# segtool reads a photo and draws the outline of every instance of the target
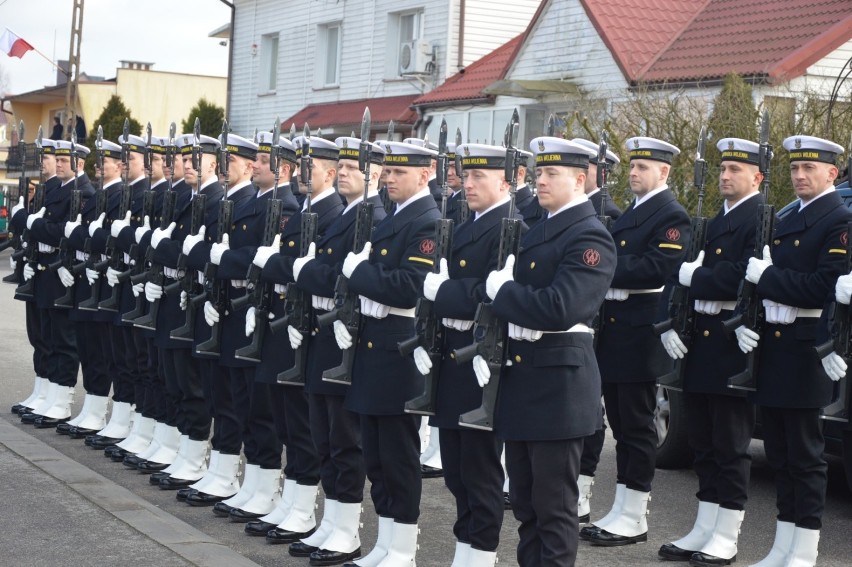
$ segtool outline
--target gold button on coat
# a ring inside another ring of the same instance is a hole
[[[387,249],[382,249],[380,252],[380,253],[382,256],[386,256],[388,252]]]
[[[781,332],[779,331],[775,331],[774,334],[775,337],[777,338],[781,336]]]
[[[794,246],[797,247],[799,246],[800,242],[798,239],[794,241]]]
[[[715,251],[716,254],[719,255],[722,253],[722,249],[721,248],[717,248]]]
[[[520,363],[522,360],[521,356],[516,354],[514,358],[515,362]]]
[[[462,260],[460,260],[459,264],[462,268],[466,266],[466,262],[463,258]]]
[[[530,265],[530,269],[534,269],[536,264],[533,260]]]
[[[709,330],[705,330],[703,333],[704,338],[705,337],[708,337],[710,334]]]
[[[367,348],[371,349],[373,348],[373,344],[372,341],[368,341],[367,344]]]
[[[626,247],[626,242],[625,240],[621,240],[620,242],[620,246],[624,247],[625,245]]]

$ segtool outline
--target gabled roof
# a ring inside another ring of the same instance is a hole
[[[353,129],[358,133],[365,106],[370,106],[373,131],[385,126],[392,120],[397,124],[413,124],[416,118],[416,113],[409,108],[417,95],[404,95],[400,96],[366,99],[350,100],[335,102],[312,104],[305,107],[292,116],[282,121],[282,129],[289,129],[290,123],[295,123],[299,128],[306,123],[313,129],[334,127],[344,130]]]
[[[422,107],[438,105],[449,102],[478,102],[489,101],[494,97],[483,92],[485,88],[504,77],[522,43],[522,38],[526,35],[522,33],[502,46],[471,64],[463,70],[448,78],[438,87],[414,100],[413,105]]]

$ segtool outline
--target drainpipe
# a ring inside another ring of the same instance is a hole
[[[457,62],[457,71],[464,67],[464,37],[466,4],[466,0],[460,0],[459,7],[459,24],[458,39]]]

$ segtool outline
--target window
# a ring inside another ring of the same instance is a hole
[[[279,37],[276,32],[275,34],[262,35],[261,40],[260,82],[259,89],[259,94],[275,93],[277,86],[277,71],[279,44]]]
[[[492,110],[472,110],[468,112],[454,112],[431,115],[433,117],[426,131],[430,141],[437,143],[439,136],[440,123],[442,118],[446,120],[448,127],[448,142],[454,142],[457,127],[461,129],[463,142],[499,145],[503,144],[506,127],[513,113],[514,108],[501,108]],[[529,141],[523,138],[525,132],[521,131],[518,137],[518,146],[525,149]],[[534,111],[539,113],[537,128],[533,137],[541,135],[541,121],[542,111]]]
[[[423,22],[423,13],[421,8],[417,10],[389,14],[389,19],[387,37],[387,50],[388,58],[386,68],[386,78],[399,78],[400,61],[399,57],[403,44],[422,38]]]
[[[341,38],[341,23],[332,23],[319,26],[318,31],[318,47],[317,77],[316,83],[318,88],[339,86],[340,78]]]

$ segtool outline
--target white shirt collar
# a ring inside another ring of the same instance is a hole
[[[649,192],[640,198],[639,196],[635,199],[634,209],[645,202],[646,202],[654,196],[664,191],[669,187],[665,184],[660,187]]]
[[[166,182],[167,181],[165,177],[156,182],[151,185],[150,189],[153,189],[158,186]]]
[[[474,222],[482,216],[506,203],[510,200],[509,196],[505,196],[502,200],[495,204],[490,207],[484,211],[480,212],[475,212],[474,218]]]
[[[595,188],[595,189],[588,193],[586,193],[586,197],[589,198],[590,198],[594,195],[600,192],[600,188]]]
[[[397,204],[395,209],[394,214],[398,214],[400,211],[411,203],[417,200],[421,199],[425,197],[431,197],[431,193],[428,187],[424,187],[403,203]]]
[[[356,206],[363,201],[363,194],[362,194],[350,203],[348,203],[344,210],[342,214],[346,213],[351,209]],[[377,190],[368,190],[368,198],[378,195]]]
[[[568,209],[579,205],[588,201],[588,197],[584,194],[574,199],[553,213],[548,213],[548,219],[561,213]]]
[[[818,199],[826,195],[835,191],[833,184],[828,187],[824,191],[807,202],[802,202],[800,198],[799,203],[799,211],[803,210],[804,208],[812,203]]]
[[[218,181],[217,175],[216,177],[215,175],[210,177],[207,181],[202,182],[200,189],[199,187],[197,192],[195,186],[193,186],[193,194],[195,194],[199,191],[203,190],[207,187]]]
[[[726,215],[741,204],[761,193],[758,191],[754,192],[749,194],[742,198],[733,205],[729,207],[726,199],[724,202],[724,214]]]
[[[256,197],[259,197],[273,190],[273,187],[270,187],[266,189],[262,189],[257,192]],[[278,186],[279,192],[280,192],[282,188],[288,188],[290,184],[288,181],[287,183],[279,184]]]
[[[121,182],[121,178],[117,178],[113,180],[108,182],[104,183],[103,189],[106,189],[116,184]]]
[[[337,191],[333,187],[327,189],[320,193],[314,196],[313,194],[311,197],[311,203],[312,207],[317,203],[324,199],[330,195],[338,195]],[[302,206],[302,211],[305,211],[307,206],[307,197]]]
[[[231,196],[243,188],[251,184],[251,180],[249,179],[229,189],[227,192],[226,198]]]

